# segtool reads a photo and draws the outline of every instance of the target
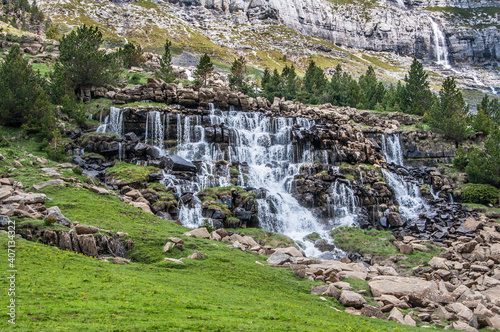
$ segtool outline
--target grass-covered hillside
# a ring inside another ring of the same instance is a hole
[[[135,247],[126,254],[132,263],[123,265],[113,263],[112,258],[98,259],[44,245],[38,242],[16,238],[16,296],[17,311],[15,327],[3,319],[0,323],[0,329],[18,331],[302,331],[412,331],[417,329],[407,327],[403,328],[395,323],[355,316],[337,311],[343,309],[337,300],[325,299],[310,294],[311,286],[319,283],[299,278],[290,270],[265,266],[267,257],[233,248],[227,248],[225,243],[184,236],[186,228],[141,211],[123,202],[113,195],[99,195],[81,186],[87,179],[83,176],[74,174],[71,169],[64,170],[51,160],[46,166],[38,163],[48,156],[39,150],[39,144],[20,136],[21,132],[2,129],[3,138],[7,134],[15,140],[3,141],[0,152],[4,158],[0,162],[0,170],[11,179],[22,182],[26,192],[45,193],[49,199],[45,206],[59,206],[63,214],[72,221],[95,226],[104,229],[129,233],[125,240],[132,240]],[[73,177],[73,183],[66,186],[50,186],[36,192],[32,184],[48,180],[49,176],[41,170],[41,166],[56,169],[66,179]],[[25,229],[29,223],[31,229],[40,230],[55,228],[42,221],[13,217],[19,230]],[[170,254],[162,251],[169,237],[178,237],[184,240],[185,252],[175,248]],[[6,269],[1,269],[2,307],[9,301],[7,294],[9,286]],[[273,240],[271,235],[249,230],[249,234],[268,240],[271,245],[287,243],[279,237]],[[0,238],[0,249],[3,260],[7,265],[7,234],[1,233]],[[204,254],[204,259],[192,260],[185,258],[196,250]],[[162,260],[164,257],[184,259],[184,265]],[[57,225],[56,229],[64,230],[63,226]]]

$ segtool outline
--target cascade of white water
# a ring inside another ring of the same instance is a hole
[[[385,181],[394,189],[395,196],[399,206],[399,212],[405,219],[410,220],[418,217],[421,212],[427,211],[429,207],[420,194],[420,186],[416,183],[405,181],[401,176],[386,170],[382,169]]]
[[[309,210],[301,205],[290,193],[290,186],[295,174],[299,173],[301,163],[312,162],[313,155],[308,145],[298,148],[294,147],[290,138],[293,126],[309,129],[315,124],[313,120],[298,118],[272,118],[258,112],[249,113],[237,111],[222,112],[211,105],[209,119],[211,124],[220,133],[229,132],[229,147],[225,150],[221,150],[220,145],[206,142],[205,130],[201,124],[201,116],[187,114],[182,124],[178,117],[178,135],[183,137],[177,148],[178,155],[188,160],[196,160],[201,162],[201,171],[197,179],[199,190],[210,186],[226,186],[231,184],[229,169],[215,162],[222,159],[248,165],[248,173],[245,180],[242,176],[239,183],[255,188],[266,188],[266,197],[258,200],[259,210],[258,214],[260,226],[286,235],[298,241],[302,241],[306,235],[315,232],[328,238],[328,225],[321,225]],[[199,213],[182,206],[180,214],[181,222],[185,225],[198,225],[204,223],[200,220],[193,220],[193,218],[201,218]],[[308,241],[303,247],[307,254],[315,255],[320,252]]]
[[[164,145],[164,134],[165,130],[164,123],[164,119],[162,119],[161,113],[157,111],[151,111],[147,113],[146,125],[145,142],[152,145],[157,148],[161,151],[163,151]]]
[[[433,18],[429,16],[430,21],[433,32],[434,40],[434,44],[436,52],[436,58],[437,64],[443,66],[446,70],[451,68],[448,57],[448,49],[446,41],[446,37],[444,33],[440,28],[438,24],[435,22]]]
[[[328,209],[330,220],[333,226],[352,226],[355,224],[357,216],[357,209],[360,205],[359,200],[351,186],[342,182],[335,181],[329,190],[330,193],[333,198],[328,197]]]
[[[424,199],[420,196],[420,186],[415,183],[407,181],[401,176],[384,169],[382,170],[385,181],[394,189],[394,193],[399,206],[399,213],[405,218],[409,220],[419,216],[420,212],[428,210],[428,206]],[[392,134],[382,138],[383,148],[382,150],[386,158],[387,162],[391,162],[400,166],[404,166],[403,155],[399,135]]]
[[[392,163],[401,166],[404,164],[404,160],[402,148],[401,143],[401,138],[399,134],[391,134],[387,135],[382,135],[382,150],[385,157],[386,157],[387,163]]]
[[[101,133],[107,133],[116,134],[123,138],[123,134],[124,136],[123,129],[123,113],[121,109],[115,107],[111,107],[109,116],[105,118],[104,124],[102,124],[97,128],[96,132]]]

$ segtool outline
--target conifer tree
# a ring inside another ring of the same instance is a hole
[[[51,117],[53,109],[50,103],[46,92],[43,87],[45,83],[38,73],[34,71],[32,67],[27,60],[22,57],[19,46],[14,45],[5,59],[4,63],[0,65],[0,123],[4,125],[17,127],[22,125],[29,131],[41,131],[44,117]]]
[[[164,54],[163,54],[161,59],[160,60],[160,69],[156,74],[156,76],[162,79],[167,83],[171,83],[175,81],[175,77],[172,64],[171,43],[172,42],[168,39],[167,39],[164,45]]]
[[[422,64],[416,59],[414,59],[409,71],[408,75],[405,75],[405,79],[406,84],[405,89],[404,108],[406,113],[422,115],[429,110],[433,102],[432,93],[429,87],[429,82],[427,81],[428,75],[424,70]]]
[[[213,65],[210,58],[206,52],[200,59],[200,63],[199,63],[195,72],[195,75],[199,76],[202,80],[203,81],[203,85],[205,88],[208,75],[214,70]]]
[[[432,129],[448,138],[453,139],[457,145],[466,139],[468,135],[467,118],[468,109],[465,104],[461,91],[457,89],[455,81],[453,77],[448,77],[443,83],[441,91],[439,92],[440,98],[439,102],[434,105],[431,109],[429,120]]]
[[[106,54],[106,51],[99,49],[102,42],[102,34],[97,27],[83,25],[65,36],[61,38],[59,47],[60,55],[57,61],[59,65],[58,68],[73,85],[76,93],[80,93],[85,87],[96,86],[100,86],[116,83],[122,70],[121,66],[121,62],[115,54]]]
[[[123,62],[124,68],[130,68],[133,66],[138,66],[145,62],[145,56],[144,58],[142,47],[131,42],[129,42],[122,47],[118,52],[118,54],[121,58]],[[161,59],[160,62],[161,65]]]
[[[231,73],[229,76],[229,83],[233,86],[239,88],[241,88],[248,73],[248,70],[246,66],[246,61],[244,57],[240,56],[239,58],[235,59],[232,65],[231,69]]]

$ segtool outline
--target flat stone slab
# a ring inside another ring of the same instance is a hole
[[[64,186],[64,181],[60,179],[54,179],[56,180],[51,180],[33,185],[33,187],[35,190],[39,190],[49,186],[60,185]]]

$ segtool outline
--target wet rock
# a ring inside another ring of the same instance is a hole
[[[196,166],[190,162],[176,155],[172,155],[167,163],[167,167],[172,170],[175,171],[181,171],[196,172],[197,170]]]

